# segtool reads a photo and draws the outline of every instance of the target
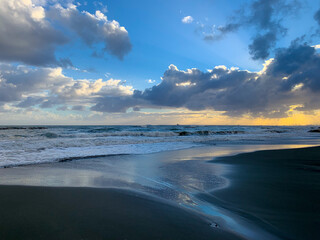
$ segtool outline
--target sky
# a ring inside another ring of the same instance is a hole
[[[319,125],[320,119],[320,2],[312,0],[256,0],[252,1],[228,0],[140,0],[136,1],[124,0],[84,1],[58,0],[0,0],[0,125],[32,124],[57,125],[160,124],[275,125]]]

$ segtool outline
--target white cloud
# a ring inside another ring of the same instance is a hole
[[[181,22],[182,20],[182,23],[188,24],[192,23],[194,19],[193,18],[192,16],[184,16],[186,17],[182,18]]]
[[[49,10],[48,14],[51,19],[53,19],[62,25],[62,26],[67,28],[78,36],[89,46],[91,46],[97,43],[103,43],[104,47],[100,50],[103,52],[107,52],[121,59],[131,50],[131,45],[127,30],[116,21],[114,20],[110,21],[104,13],[98,10],[93,14],[86,11],[79,11],[76,5],[70,5],[66,8],[58,4]]]
[[[95,104],[95,98],[103,96],[110,96],[114,97],[133,95],[133,87],[124,84],[124,82],[120,80],[111,79],[104,81],[101,79],[82,79],[78,80],[65,76],[62,71],[62,68],[33,68],[25,66],[16,66],[8,64],[0,64],[0,106],[14,106],[22,108],[29,108],[34,106],[38,106],[48,108],[60,105],[68,105],[75,109],[79,110],[79,105],[84,105],[89,106]]]
[[[127,30],[115,20],[110,21],[102,11],[98,10],[93,14],[86,11],[79,11],[76,5],[69,3],[66,8],[59,4],[55,4],[56,1],[32,0],[0,0],[0,61],[13,62],[18,62],[30,65],[39,66],[72,66],[71,60],[66,59],[58,60],[55,55],[58,47],[78,38],[82,39],[90,48],[93,44],[102,45],[97,51],[106,52],[121,59],[131,50],[131,45]]]
[[[59,64],[55,57],[55,50],[57,46],[67,43],[67,38],[59,31],[55,30],[47,20],[44,8],[35,4],[30,0],[0,0],[0,60],[9,61],[17,61],[32,65],[40,65]]]
[[[220,111],[229,116],[239,116],[250,115],[255,117],[278,118],[287,117],[290,110],[295,106],[295,110],[304,112],[311,111],[320,110],[319,104],[320,100],[320,84],[318,80],[320,73],[319,65],[320,61],[320,55],[316,52],[315,48],[305,45],[297,45],[293,44],[288,48],[279,49],[274,59],[270,59],[266,61],[261,71],[257,72],[251,72],[247,70],[241,70],[235,67],[229,68],[222,65],[214,67],[211,71],[204,71],[194,68],[185,70],[187,71],[180,70],[174,65],[170,65],[168,70],[164,73],[161,83],[155,86],[148,88],[143,91],[135,90],[132,95],[125,97],[111,99],[106,97],[97,99],[97,104],[91,108],[96,111],[107,112],[125,112],[131,108],[186,108],[193,111],[208,110]]]
[[[152,84],[156,82],[156,80],[148,79],[147,81],[146,79],[147,83],[148,83]]]
[[[107,6],[103,4],[103,3],[98,1],[94,1],[93,3],[96,8],[98,8],[104,13],[108,12],[108,10]]]

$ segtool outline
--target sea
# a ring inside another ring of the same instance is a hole
[[[114,125],[110,126],[0,126],[0,168],[43,163],[68,161],[79,159],[117,155],[144,154],[212,145],[231,144],[263,144],[293,141],[318,141],[320,133],[309,132],[317,126],[228,126],[168,125],[145,125],[117,126]]]

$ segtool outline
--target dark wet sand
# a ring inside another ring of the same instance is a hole
[[[258,151],[259,152],[241,154],[229,157],[222,157],[212,160],[216,163],[221,163],[230,167],[231,171],[227,176],[231,183],[229,187],[211,192],[211,195],[207,194],[201,194],[200,197],[205,200],[235,212],[276,233],[284,239],[292,239],[311,240],[320,239],[320,147],[298,149]]]
[[[79,188],[41,187],[11,186],[0,186],[0,239],[107,239],[175,239],[210,239],[229,240],[241,239],[232,234],[210,226],[209,222],[200,216],[179,207],[149,196],[130,191],[113,189]]]

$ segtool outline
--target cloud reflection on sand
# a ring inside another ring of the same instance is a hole
[[[306,145],[231,145],[202,147],[175,151],[170,151],[158,153],[141,155],[125,155],[79,160],[69,162],[46,164],[33,165],[6,169],[0,169],[0,184],[9,185],[53,186],[76,187],[115,188],[128,189],[159,197],[193,210],[210,217],[215,226],[222,228],[235,229],[251,239],[255,239],[257,233],[261,239],[274,239],[272,236],[243,219],[237,217],[230,213],[225,213],[223,209],[202,200],[197,197],[197,193],[206,194],[212,194],[212,190],[228,187],[229,181],[223,176],[233,169],[229,166],[212,161],[213,157],[238,154],[236,153],[265,149],[301,147]]]

